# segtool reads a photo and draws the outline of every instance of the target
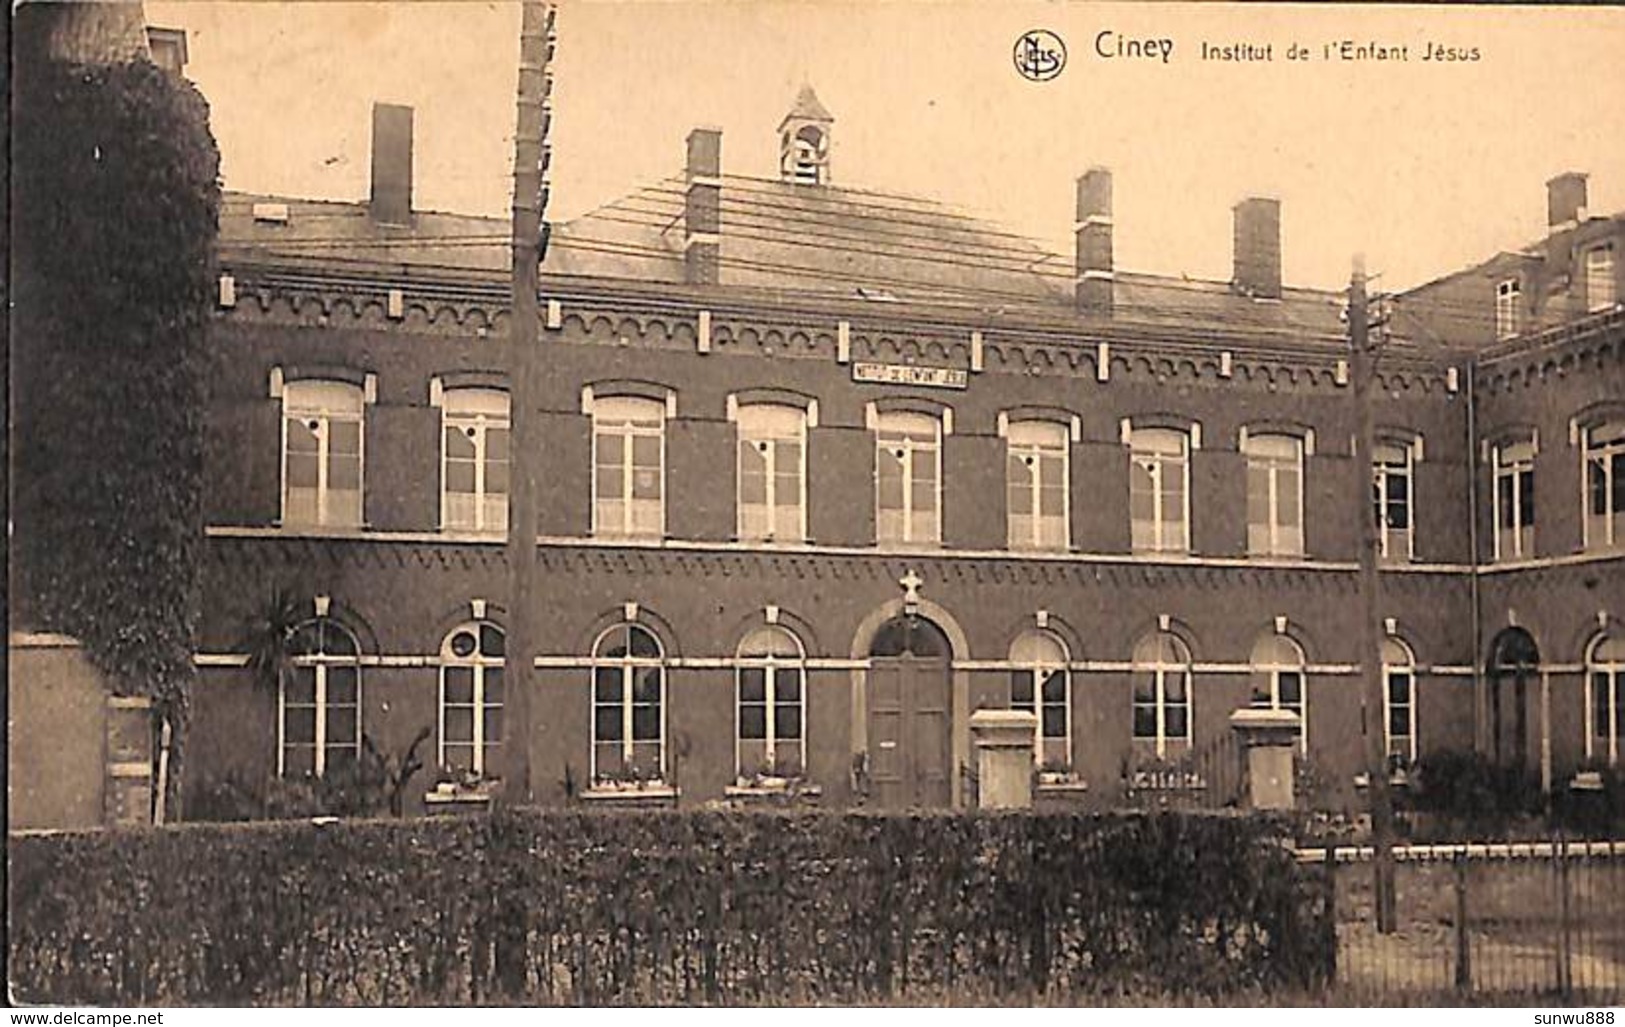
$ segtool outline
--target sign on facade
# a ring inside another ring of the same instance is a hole
[[[858,362],[852,365],[853,380],[859,383],[900,384],[940,388],[965,389],[968,385],[968,373],[962,369]]]

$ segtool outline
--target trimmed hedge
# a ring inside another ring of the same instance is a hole
[[[51,1004],[457,1004],[501,1001],[594,1004],[865,1002],[928,995],[947,1001],[1000,1001],[1311,987],[1330,977],[1335,948],[1321,886],[1299,870],[1280,825],[1259,818],[1193,813],[962,816],[807,813],[600,813],[509,811],[490,816],[400,821],[285,822],[19,837],[11,839],[11,980],[17,998]]]

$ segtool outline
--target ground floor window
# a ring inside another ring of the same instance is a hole
[[[289,776],[318,775],[353,769],[360,751],[361,727],[361,690],[358,645],[353,635],[335,620],[321,616],[296,628],[288,643],[290,665],[284,673],[279,697],[280,717],[279,773]]]
[[[1177,748],[1188,746],[1191,738],[1190,710],[1191,672],[1190,652],[1182,640],[1170,632],[1165,631],[1147,637],[1135,648],[1133,663],[1133,736],[1136,740],[1154,743],[1156,757],[1163,758]]]
[[[1034,741],[1034,762],[1041,770],[1071,771],[1069,702],[1070,686],[1067,653],[1060,640],[1049,632],[1029,631],[1017,638],[1011,649],[1011,708],[1033,713],[1037,720]]]
[[[1397,759],[1407,763],[1414,762],[1417,754],[1414,658],[1406,644],[1389,637],[1383,645],[1386,746],[1390,759]]]
[[[663,649],[654,634],[640,625],[629,623],[612,626],[595,643],[593,661],[593,737],[591,777],[594,783],[652,781],[664,780],[665,686]]]
[[[1622,735],[1625,731],[1625,639],[1615,635],[1605,635],[1594,642],[1588,661],[1588,696],[1585,752],[1589,759],[1605,760],[1609,765],[1617,765],[1620,757]]]
[[[771,777],[797,778],[805,771],[804,730],[805,674],[803,650],[797,638],[783,628],[765,627],[751,633],[740,646],[737,673],[737,772],[740,778]]]
[[[501,627],[488,622],[474,622],[460,626],[447,636],[441,651],[440,728],[440,765],[456,770],[484,774],[492,769],[496,752],[502,738],[505,639]]]
[[[1257,708],[1289,711],[1299,716],[1299,742],[1301,751],[1307,752],[1307,709],[1303,650],[1291,638],[1278,634],[1269,634],[1260,639],[1253,649],[1251,660],[1253,685],[1252,705]]]

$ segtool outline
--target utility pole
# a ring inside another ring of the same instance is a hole
[[[507,556],[510,598],[505,655],[508,683],[504,698],[507,721],[504,745],[515,801],[530,801],[535,793],[531,751],[534,735],[531,719],[539,619],[536,607],[536,549],[539,493],[536,459],[540,452],[538,410],[541,393],[539,270],[546,243],[543,228],[548,189],[545,174],[549,160],[548,136],[555,10],[542,2],[527,0],[522,5],[515,142],[512,224],[512,297],[507,357],[510,392],[511,470]]]
[[[1363,719],[1374,858],[1374,897],[1378,932],[1386,934],[1395,930],[1395,910],[1392,807],[1388,768],[1385,681],[1382,653],[1383,633],[1380,617],[1378,560],[1379,514],[1373,495],[1375,429],[1372,402],[1377,353],[1370,340],[1364,260],[1356,255],[1349,290],[1348,315],[1353,397],[1356,409],[1355,461],[1357,490],[1354,498],[1360,511],[1359,586],[1362,603],[1359,632],[1366,715]]]

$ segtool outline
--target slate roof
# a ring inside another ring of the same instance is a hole
[[[760,292],[961,308],[992,313],[1065,317],[1073,310],[1073,258],[997,224],[934,201],[875,191],[724,175],[721,205],[721,287]],[[511,264],[507,219],[417,211],[410,226],[381,225],[370,218],[366,202],[313,201],[228,192],[221,214],[221,259],[376,274],[414,270],[444,274],[475,273],[483,280],[506,273]],[[679,175],[633,190],[630,194],[553,229],[543,277],[626,280],[652,284],[684,283],[684,181]],[[1261,301],[1233,293],[1228,283],[1118,271],[1113,321],[1198,329],[1216,324],[1283,334],[1341,337],[1341,293],[1287,287],[1279,301]],[[254,217],[255,204],[287,204],[287,223],[278,224]]]

